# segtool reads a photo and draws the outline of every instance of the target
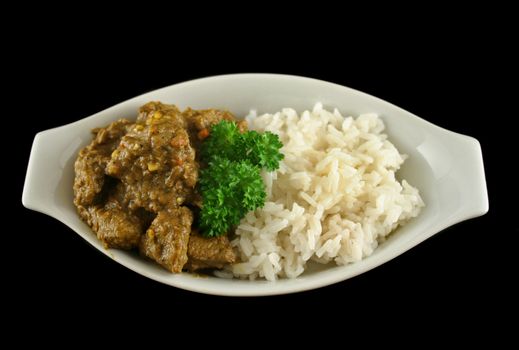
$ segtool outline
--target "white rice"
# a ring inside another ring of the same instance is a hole
[[[424,204],[417,190],[404,180],[400,183],[395,177],[395,173],[407,157],[399,153],[383,132],[384,122],[375,114],[364,114],[356,118],[342,116],[336,108],[332,113],[326,110],[318,102],[311,111],[305,111],[299,116],[294,109],[286,108],[274,114],[255,115],[254,110],[247,118],[251,129],[277,133],[284,145],[281,150],[285,157],[276,172],[262,174],[266,186],[267,200],[263,208],[250,213],[241,221],[232,244],[239,253],[240,261],[229,268],[235,277],[252,279],[264,278],[270,281],[285,277],[294,278],[303,273],[309,259],[324,264],[331,262],[341,265],[357,262],[373,253],[379,243],[399,225],[418,215]]]

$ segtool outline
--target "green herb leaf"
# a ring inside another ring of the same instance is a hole
[[[243,140],[245,156],[254,164],[271,171],[273,171],[279,168],[279,162],[284,158],[283,154],[279,152],[280,148],[283,146],[277,135],[274,134],[268,131],[262,134],[255,131],[250,131],[242,135]]]
[[[235,162],[221,157],[214,157],[207,168],[201,170],[200,183],[200,188],[203,198],[203,206],[200,215],[200,228],[204,235],[212,237],[221,235],[226,233],[234,226],[238,225],[242,217],[248,212],[262,206],[265,200],[265,191],[259,168],[253,165],[248,161]]]
[[[236,123],[224,120],[213,126],[209,136],[203,143],[201,149],[202,161],[208,165],[200,171],[199,189],[203,199],[203,204],[199,221],[202,234],[211,237],[225,234],[240,222],[247,212],[252,211],[264,205],[266,195],[263,181],[260,174],[262,168],[272,171],[277,169],[284,155],[279,152],[282,144],[277,135],[270,132],[260,133],[253,131],[240,133]]]

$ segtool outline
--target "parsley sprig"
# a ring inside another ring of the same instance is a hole
[[[262,168],[273,171],[279,168],[279,163],[283,158],[283,154],[279,150],[283,146],[277,135],[270,132],[259,133],[255,131],[240,132],[235,122],[223,120],[212,127],[209,137],[205,139],[201,147],[201,154],[202,160],[207,166],[200,171],[199,188],[203,201],[199,222],[202,234],[208,237],[219,236],[225,234],[233,227],[239,224],[240,220],[249,212],[263,206],[266,198],[265,187],[260,174]]]

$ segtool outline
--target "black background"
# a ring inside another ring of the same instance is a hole
[[[239,24],[227,31],[206,31],[188,36],[188,30],[173,26],[170,38],[141,33],[123,25],[116,35],[95,31],[91,24],[70,37],[65,27],[36,31],[16,45],[10,56],[15,77],[12,119],[18,127],[15,157],[9,158],[15,169],[12,188],[14,215],[21,225],[14,225],[5,233],[16,248],[5,272],[12,302],[21,307],[22,323],[44,323],[50,315],[66,324],[96,317],[113,317],[117,322],[128,323],[137,316],[141,320],[161,318],[174,325],[180,318],[189,324],[200,322],[217,329],[222,323],[244,325],[236,321],[242,316],[269,315],[275,322],[310,322],[310,313],[320,315],[320,325],[338,317],[345,326],[371,314],[384,325],[409,324],[419,327],[421,322],[441,318],[441,323],[453,332],[459,323],[481,326],[500,313],[511,313],[517,305],[513,298],[516,273],[510,248],[513,236],[518,235],[518,224],[512,224],[503,200],[509,193],[497,190],[503,160],[497,156],[505,146],[497,137],[512,127],[513,111],[505,107],[506,93],[502,87],[511,82],[511,72],[504,65],[508,61],[507,46],[498,41],[499,33],[487,31],[483,22],[463,23],[459,28],[452,19],[450,33],[416,32],[412,22],[399,33],[386,33],[381,25],[379,35],[359,39],[356,34],[331,35],[337,28],[298,32],[298,23],[278,34],[270,32],[237,34]],[[475,137],[482,144],[490,201],[490,211],[487,215],[458,224],[438,234],[390,262],[355,278],[321,289],[283,296],[255,298],[230,298],[204,295],[181,290],[147,279],[106,258],[57,220],[21,207],[21,196],[26,167],[34,134],[40,131],[78,120],[139,94],[172,84],[200,77],[240,72],[263,72],[293,74],[321,79],[348,86],[384,99],[444,128]],[[502,120],[499,128],[492,122]]]

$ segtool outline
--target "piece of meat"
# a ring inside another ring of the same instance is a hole
[[[112,153],[123,136],[132,125],[128,120],[122,119],[112,123],[105,128],[94,129],[95,136],[92,142],[88,146],[81,150],[75,163],[75,178],[73,187],[74,191],[74,203],[78,206],[86,206],[94,203],[95,199],[101,192],[105,183],[105,169],[110,159]]]
[[[104,206],[90,206],[86,208],[81,207],[79,210],[80,214],[87,223],[96,233],[99,240],[103,243],[106,248],[110,248],[131,249],[138,246],[143,230],[141,223],[138,217],[123,209],[117,200],[110,198]]]
[[[119,145],[112,153],[111,158],[106,167],[106,173],[121,180],[125,187],[125,195],[124,204],[128,206],[131,211],[141,208],[157,213],[162,210],[171,207],[179,207],[192,195],[198,178],[198,166],[195,160],[195,152],[190,143],[189,136],[186,129],[186,123],[183,117],[176,107],[158,109],[166,105],[149,103],[141,108],[138,122],[121,140]]]
[[[192,271],[209,268],[216,268],[221,269],[227,264],[233,264],[236,260],[236,256],[231,246],[227,236],[223,236],[208,238],[203,237],[193,231],[190,238],[188,246],[188,254],[189,260],[185,267],[188,270]]]
[[[145,234],[142,236],[139,248],[142,254],[154,260],[168,270],[174,273],[181,272],[188,259],[187,254],[188,246],[193,218],[191,211],[185,207],[181,207],[160,211]]]
[[[103,187],[105,178],[105,166],[110,158],[105,156],[96,150],[91,150],[83,149],[80,152],[74,166],[76,174],[73,187],[74,191],[74,204],[82,206],[93,204],[95,196],[100,193]]]
[[[222,120],[236,121],[235,117],[230,112],[226,111],[212,109],[204,110],[194,110],[188,107],[182,114],[186,121],[188,126],[187,127],[191,143],[195,149],[199,149],[204,138],[210,134],[210,128]]]
[[[160,111],[166,114],[180,114],[180,110],[174,105],[167,104],[157,101],[152,101],[147,103],[139,108],[139,114],[137,118],[137,123],[144,123],[149,117],[154,115],[155,112]]]
[[[195,128],[197,132],[202,130],[207,129],[216,124],[222,120],[236,121],[236,119],[230,111],[212,109],[202,110],[194,110],[188,107],[183,113],[183,114],[187,121],[189,127]]]

